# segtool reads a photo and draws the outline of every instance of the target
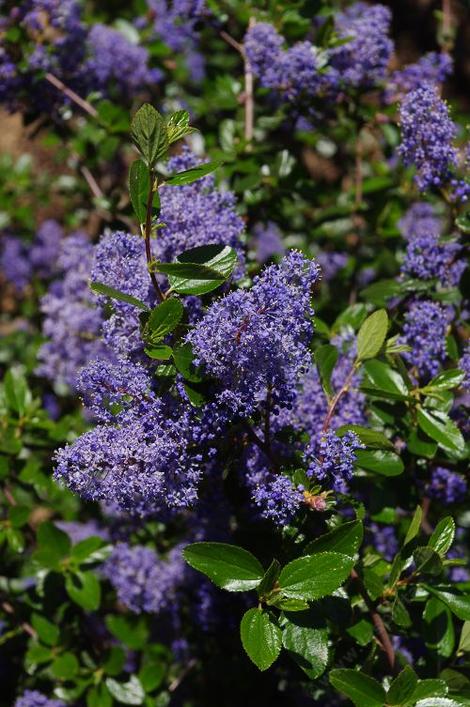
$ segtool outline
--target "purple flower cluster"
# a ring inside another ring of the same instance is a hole
[[[167,262],[173,261],[182,251],[199,246],[214,244],[223,244],[233,247],[237,252],[241,265],[244,260],[242,242],[244,223],[236,211],[236,198],[232,192],[218,190],[215,185],[214,175],[208,175],[190,184],[178,187],[164,186],[160,189],[161,207],[161,220],[165,225],[159,232],[154,249],[157,259]],[[182,153],[170,159],[166,168],[171,174],[183,171],[204,163],[185,146]],[[238,275],[242,275],[242,269],[238,268]]]
[[[440,241],[432,231],[427,234],[418,235],[409,242],[401,269],[402,274],[425,280],[435,279],[444,287],[457,286],[466,266],[465,260],[458,258],[462,250],[461,246],[455,241]]]
[[[464,500],[467,490],[467,483],[464,477],[457,473],[443,467],[436,467],[432,472],[430,481],[426,488],[427,495],[431,498],[439,501],[445,505],[462,502]]]
[[[293,250],[277,265],[268,266],[255,280],[250,291],[235,291],[211,305],[203,318],[186,339],[193,345],[196,363],[203,366],[209,375],[213,376],[222,384],[217,401],[235,413],[250,414],[270,397],[273,410],[292,404],[300,377],[310,364],[309,344],[312,333],[311,289],[320,275],[318,265]]]
[[[126,543],[118,542],[112,553],[101,568],[102,574],[110,581],[116,592],[119,601],[131,611],[135,613],[147,612],[156,614],[169,608],[175,600],[179,585],[183,585],[186,569],[181,552],[182,546],[174,547],[165,559],[160,558],[153,549],[142,546],[131,546]]]
[[[456,127],[449,115],[449,110],[446,103],[441,99],[435,86],[428,84],[411,91],[404,99],[400,108],[400,115],[402,138],[399,152],[406,166],[413,165],[416,169],[415,181],[421,191],[444,185],[451,177],[452,170],[457,164],[458,154],[456,149],[453,145],[453,141],[456,136]]]
[[[320,70],[321,66],[320,52],[309,41],[299,42],[284,51],[282,47],[284,40],[269,23],[257,23],[247,31],[244,43],[246,54],[253,72],[259,79],[262,86],[266,88],[275,89],[287,101],[297,101],[302,95],[311,96],[316,94],[320,88],[321,82]]]
[[[90,56],[87,62],[87,69],[94,77],[96,88],[103,91],[110,85],[116,86],[124,94],[134,94],[146,85],[158,82],[162,77],[161,71],[152,69],[148,67],[149,57],[147,49],[132,43],[119,31],[101,24],[96,24],[91,28],[87,39]]]
[[[391,11],[385,6],[380,4],[370,5],[364,2],[357,2],[335,17],[335,28],[339,38],[349,40],[330,51],[329,62],[330,82],[346,88],[369,88],[384,80],[393,49],[393,43],[389,36],[391,17]]]
[[[66,707],[64,702],[60,700],[52,699],[35,690],[26,690],[23,695],[16,700],[14,707]]]
[[[460,360],[459,367],[464,373],[465,375],[462,385],[466,391],[470,391],[470,343],[467,343],[466,347],[462,356]]]
[[[396,533],[395,527],[391,525],[380,525],[372,521],[367,528],[367,536],[369,541],[378,552],[389,562],[391,562],[399,550],[399,545]]]
[[[158,37],[176,53],[184,56],[192,79],[200,82],[205,76],[204,56],[198,51],[199,33],[198,26],[208,13],[205,0],[147,0],[149,15],[152,21],[154,34]]]
[[[311,440],[306,452],[306,459],[308,464],[307,476],[311,479],[320,483],[323,488],[330,489],[340,493],[346,493],[348,488],[348,482],[352,479],[356,457],[355,451],[364,447],[355,433],[348,432],[340,438],[333,432],[328,432],[323,434],[315,435]]]
[[[150,396],[130,409],[120,413],[115,423],[105,423],[82,435],[72,444],[58,451],[56,457],[55,478],[84,498],[113,504],[118,508],[137,515],[146,515],[166,508],[179,509],[193,505],[197,498],[197,490],[201,475],[201,456],[195,449],[197,426],[191,409],[171,409],[154,396]]]
[[[3,236],[0,258],[0,267],[6,279],[20,291],[26,287],[34,276],[48,279],[55,274],[57,267],[57,260],[62,240],[64,236],[63,229],[57,221],[51,219],[43,222],[38,229],[31,244],[29,244],[17,237],[9,235]]]
[[[348,256],[346,253],[322,251],[318,254],[317,259],[321,267],[322,275],[323,279],[327,281],[333,280],[337,275],[346,265],[348,261]]]
[[[403,342],[411,347],[411,351],[402,354],[410,364],[416,367],[419,376],[426,377],[436,375],[442,363],[446,357],[446,336],[448,325],[448,312],[439,303],[432,301],[418,301],[413,303],[406,314],[403,329]]]
[[[296,488],[292,482],[287,476],[271,471],[269,461],[259,449],[254,447],[249,447],[247,451],[244,472],[244,480],[251,493],[251,499],[255,508],[261,517],[270,520],[279,527],[284,527],[292,521],[303,500],[302,491]]]
[[[50,287],[48,292],[41,300],[41,310],[45,316],[42,333],[49,339],[41,347],[38,353],[38,375],[44,376],[54,382],[75,386],[78,371],[90,360],[108,355],[100,337],[102,322],[102,314],[95,304],[95,299],[89,288],[88,282],[93,254],[93,247],[84,234],[77,233],[65,238],[58,259],[58,269],[61,275]]]
[[[104,528],[95,520],[90,520],[85,522],[65,521],[59,521],[55,523],[56,526],[67,534],[74,545],[91,537],[98,537],[104,540],[109,540],[109,532]]]
[[[131,96],[147,84],[155,82],[161,78],[161,72],[148,67],[149,55],[147,50],[132,43],[121,32],[98,23],[90,28],[82,21],[82,4],[76,0],[25,0],[11,9],[0,21],[0,31],[6,31],[13,27],[21,29],[22,43],[6,41],[0,51],[0,76],[3,80],[0,90],[0,101],[15,111],[24,101],[35,110],[53,111],[69,101],[68,96],[42,78],[45,73],[50,73],[80,95],[85,95],[91,91],[112,92],[117,88],[125,96]]]
[[[419,59],[416,63],[410,64],[399,70],[393,72],[388,81],[385,96],[387,102],[393,102],[402,98],[408,93],[417,89],[426,84],[438,84],[442,83],[452,74],[453,66],[452,58],[446,53],[430,52]]]
[[[269,260],[275,255],[279,255],[283,254],[285,250],[282,241],[282,235],[280,230],[274,222],[270,221],[265,224],[261,223],[257,223],[253,229],[253,245],[256,250],[256,258],[258,262],[263,263]]]
[[[441,233],[442,227],[442,221],[436,213],[433,205],[426,202],[414,202],[408,209],[398,223],[398,227],[403,238],[410,241],[416,238],[430,236],[438,239]]]

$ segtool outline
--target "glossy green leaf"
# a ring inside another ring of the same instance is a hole
[[[386,700],[385,690],[376,680],[358,671],[351,669],[335,669],[330,672],[329,677],[330,682],[339,692],[343,693],[352,700],[357,707],[384,707]]]
[[[189,125],[190,116],[187,110],[178,110],[171,114],[167,121],[167,131],[169,144],[172,144],[176,141],[197,130],[197,129]]]
[[[417,675],[410,666],[406,666],[392,682],[386,696],[386,701],[388,705],[403,705],[411,699],[416,689],[418,681]]]
[[[200,542],[187,546],[183,551],[184,558],[190,566],[206,575],[218,586],[229,591],[246,591],[256,588],[264,576],[264,569],[254,555],[240,547],[224,543],[208,542]]]
[[[289,619],[283,628],[282,637],[282,642],[284,647],[295,661],[307,675],[309,679],[313,680],[321,675],[325,670],[327,666],[329,657],[328,644],[328,630],[313,628],[297,624]]]
[[[416,571],[420,574],[424,574],[433,576],[437,576],[442,573],[443,569],[442,561],[438,553],[430,547],[421,547],[423,546],[415,548],[413,555],[416,566]]]
[[[358,551],[363,539],[363,524],[359,521],[349,521],[308,543],[304,551],[306,555],[309,555],[325,551],[332,551],[346,555],[350,557],[354,557]]]
[[[381,361],[374,359],[364,362],[364,369],[369,379],[373,386],[392,395],[397,400],[408,398],[408,390],[404,381],[400,373],[387,364]]]
[[[41,642],[49,646],[54,646],[58,644],[60,633],[59,628],[45,617],[37,613],[33,613],[31,619],[31,623]]]
[[[432,697],[443,697],[448,693],[448,689],[444,680],[434,679],[425,679],[420,681],[419,679],[411,700],[410,703],[414,705],[420,700]]]
[[[141,153],[147,166],[152,169],[157,161],[165,156],[169,145],[169,140],[167,126],[162,116],[149,104],[147,103],[142,105],[132,118],[131,125],[131,137],[134,143]]]
[[[457,653],[465,652],[470,652],[470,620],[465,621],[462,627],[458,648]]]
[[[179,186],[193,183],[195,181],[211,173],[220,167],[222,163],[220,162],[207,162],[170,176],[165,179],[165,185],[175,186]]]
[[[186,251],[179,255],[175,263],[154,263],[154,269],[167,275],[172,290],[181,294],[191,295],[202,295],[215,289],[225,282],[233,271],[237,263],[236,251],[228,246],[211,245],[203,246]]]
[[[465,621],[470,619],[470,595],[460,594],[446,588],[438,588],[428,585],[424,585],[428,592],[439,599],[447,605],[452,612],[454,614],[460,619]]]
[[[420,531],[422,518],[422,510],[421,506],[417,506],[414,514],[407,531],[404,542],[405,546],[410,542],[417,536]]]
[[[388,328],[388,317],[387,313],[383,308],[373,313],[364,321],[359,330],[357,338],[357,360],[362,361],[373,358],[379,353],[384,343]]]
[[[282,642],[282,633],[278,626],[274,624],[267,613],[257,608],[252,608],[245,613],[241,621],[240,630],[242,644],[247,654],[254,664],[262,671],[267,670],[277,658],[281,650]]]
[[[51,669],[54,676],[59,679],[68,680],[72,679],[77,673],[79,668],[79,664],[76,657],[73,653],[67,652],[56,657],[52,664]]]
[[[440,656],[448,658],[452,655],[455,645],[455,635],[454,626],[450,610],[441,600],[436,597],[432,597],[427,601],[423,616],[424,631],[423,635],[426,645]]]
[[[141,160],[137,160],[132,163],[129,174],[129,189],[130,197],[133,208],[138,220],[139,224],[145,223],[147,211],[147,203],[150,186],[149,170],[146,164]]]
[[[440,373],[436,376],[422,389],[424,392],[444,390],[449,390],[459,386],[464,379],[465,375],[464,372],[458,369],[450,369],[452,370],[447,370]]]
[[[152,344],[160,342],[163,338],[177,327],[181,320],[184,312],[184,308],[180,300],[174,298],[170,298],[165,300],[151,310],[148,320],[146,323],[146,328],[151,334],[151,340]]]
[[[451,516],[447,516],[439,521],[429,540],[428,545],[441,555],[445,555],[450,548],[453,542],[455,534],[455,522]]]
[[[308,601],[332,594],[347,579],[354,564],[354,560],[347,555],[335,552],[323,552],[295,559],[282,569],[279,579],[279,585],[284,596]]]
[[[110,677],[106,679],[105,684],[112,696],[120,703],[128,705],[142,705],[145,698],[145,693],[141,684],[137,676],[132,675],[127,683],[121,683]]]
[[[386,306],[387,301],[391,298],[401,294],[401,285],[396,279],[388,279],[386,280],[382,280],[375,283],[362,290],[360,294],[362,298],[378,306]]]
[[[133,305],[144,311],[149,311],[149,309],[145,303],[138,299],[132,296],[99,282],[91,282],[90,287],[95,293]]]
[[[144,350],[145,354],[150,358],[156,360],[161,360],[165,361],[170,359],[172,357],[173,351],[171,347],[163,344],[155,344],[157,345],[145,347]]]
[[[28,387],[26,379],[22,373],[16,369],[9,369],[6,373],[4,377],[3,383],[6,403],[9,409],[17,413],[20,417],[24,415],[27,407],[31,402],[32,398],[31,393]]]
[[[338,352],[336,348],[328,343],[319,347],[314,354],[315,361],[324,391],[330,396],[334,393],[331,384],[331,375],[338,358]]]
[[[419,425],[424,432],[438,443],[443,449],[452,453],[463,454],[465,447],[465,443],[461,433],[457,426],[446,414],[439,411],[429,411],[422,408],[418,408],[417,415]]]
[[[348,424],[342,426],[336,430],[336,434],[341,437],[348,432],[351,431],[355,433],[363,444],[370,449],[395,449],[392,443],[382,432],[358,425],[352,424]]]
[[[101,586],[99,580],[93,572],[89,571],[77,571],[72,574],[67,574],[65,582],[66,591],[73,601],[87,611],[95,611],[100,606],[101,592]]]
[[[173,352],[173,359],[176,367],[186,380],[195,383],[201,382],[203,378],[202,372],[196,368],[193,362],[194,356],[191,345],[190,343],[186,343],[175,348]]]
[[[394,452],[386,450],[366,450],[360,449],[356,451],[356,465],[368,471],[374,472],[384,476],[390,477],[402,474],[404,470],[404,465],[400,457]]]
[[[279,562],[274,558],[268,569],[265,573],[258,587],[257,586],[258,595],[262,597],[273,589],[274,585],[278,578],[281,570],[281,566]]]

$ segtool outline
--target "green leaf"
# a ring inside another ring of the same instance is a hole
[[[99,608],[101,597],[101,588],[99,580],[93,572],[76,571],[72,574],[70,573],[66,575],[65,585],[67,593],[73,601],[87,611],[94,611]]]
[[[453,369],[451,370],[447,370],[440,373],[429,382],[422,390],[424,392],[444,390],[449,390],[458,387],[463,380],[465,376],[464,372],[458,369]]]
[[[442,589],[433,587],[429,585],[423,585],[428,592],[439,599],[447,605],[452,612],[460,619],[465,621],[470,619],[470,595],[464,595],[455,593],[444,588]]]
[[[362,443],[371,449],[395,449],[392,443],[382,432],[358,425],[352,424],[346,424],[336,430],[336,434],[340,437],[344,436],[347,432],[352,431],[357,435]]]
[[[418,423],[421,428],[427,435],[433,439],[446,451],[453,453],[462,454],[465,449],[465,443],[460,431],[453,421],[445,413],[438,411],[429,411],[422,408],[418,408],[417,413]]]
[[[77,659],[74,654],[67,652],[58,656],[53,662],[51,668],[52,672],[56,678],[67,680],[72,679],[77,673],[79,669],[79,664]]]
[[[10,522],[14,528],[19,528],[23,526],[27,523],[30,516],[31,511],[30,507],[19,505],[9,507],[8,516]]]
[[[450,548],[453,542],[455,534],[455,522],[451,516],[447,516],[440,521],[437,525],[428,542],[428,546],[432,548],[443,557]]]
[[[203,377],[202,373],[196,368],[193,362],[194,356],[190,342],[174,348],[173,355],[173,359],[177,369],[183,376],[187,380],[194,383],[202,382]]]
[[[330,672],[329,677],[330,682],[336,689],[348,696],[357,707],[384,707],[386,700],[385,690],[376,680],[358,671],[351,669],[335,669]]]
[[[16,369],[9,369],[5,374],[3,383],[6,403],[9,409],[17,413],[20,417],[25,414],[27,406],[31,403],[32,397],[26,380],[23,374]]]
[[[187,546],[183,551],[184,558],[189,565],[209,577],[214,584],[229,591],[246,591],[256,588],[265,574],[263,568],[255,556],[240,547],[224,543],[208,542],[200,542]]]
[[[335,552],[323,552],[296,559],[285,566],[281,572],[279,579],[282,594],[286,597],[308,601],[318,599],[333,593],[348,577],[355,561],[347,555]]]
[[[361,522],[356,520],[347,522],[310,542],[303,551],[308,555],[325,551],[332,551],[346,555],[350,557],[354,557],[358,550],[362,542],[363,536],[363,527]]]
[[[289,619],[283,629],[282,636],[282,641],[284,647],[307,675],[312,680],[320,676],[325,670],[327,666],[329,657],[328,646],[328,631],[324,629],[311,628],[307,626],[299,625]]]
[[[273,606],[283,611],[288,612],[293,612],[304,611],[308,609],[309,605],[306,601],[295,599],[286,598],[279,594],[275,595],[267,601],[267,605]]]
[[[162,302],[151,311],[145,329],[151,332],[151,344],[159,343],[163,338],[177,327],[184,313],[184,308],[180,300],[173,297]]]
[[[178,186],[190,184],[199,179],[214,171],[221,166],[222,162],[208,162],[170,176],[165,179],[165,185]]]
[[[274,558],[268,569],[264,575],[257,589],[258,595],[262,597],[267,594],[273,589],[274,585],[278,578],[280,573],[281,567],[280,563]]]
[[[404,465],[401,459],[396,453],[385,450],[368,450],[358,449],[356,452],[356,465],[368,471],[374,472],[384,476],[391,477],[399,475],[404,472]]]
[[[60,561],[70,553],[71,543],[69,536],[50,522],[44,522],[39,527],[37,533],[37,538],[38,548],[34,554],[34,558],[45,567],[56,570],[60,568]]]
[[[169,144],[172,144],[186,135],[196,131],[196,128],[189,126],[190,117],[188,111],[184,110],[178,110],[171,114],[167,121],[167,131]]]
[[[101,549],[104,545],[102,538],[95,536],[91,536],[79,542],[75,545],[73,547],[70,554],[71,559],[75,561],[78,564],[82,563],[93,558],[96,552]]]
[[[148,167],[152,169],[157,161],[165,156],[169,145],[169,138],[166,124],[163,118],[150,104],[146,103],[135,113],[131,123],[131,137],[134,143],[141,153]]]
[[[149,358],[157,360],[163,360],[165,361],[170,359],[173,353],[172,347],[162,344],[158,344],[150,347],[145,347],[144,350],[145,353]]]
[[[49,646],[55,646],[59,641],[60,632],[58,627],[43,616],[33,612],[31,619],[31,623],[37,634],[41,642]]]
[[[401,375],[387,364],[374,359],[364,362],[364,368],[369,379],[373,386],[390,394],[393,399],[401,400],[408,398],[408,390],[404,381]]]
[[[402,289],[400,283],[393,279],[387,279],[385,280],[379,281],[373,284],[361,291],[360,296],[373,304],[377,306],[386,306],[387,300],[400,294]]]
[[[90,289],[96,293],[133,305],[145,311],[149,311],[149,309],[145,303],[138,299],[132,296],[99,282],[90,282]]]
[[[234,270],[237,262],[236,252],[228,246],[216,245],[203,246],[186,251],[179,255],[175,263],[162,263],[156,262],[154,266],[155,270],[167,274],[169,281],[172,290],[181,294],[191,295],[202,295],[215,289],[225,282]]]
[[[87,707],[112,707],[113,700],[111,695],[108,689],[104,683],[102,683],[92,687],[87,693]]]
[[[107,688],[113,697],[120,703],[130,705],[139,705],[143,704],[145,697],[145,693],[141,684],[137,676],[132,675],[127,683],[120,683],[110,677],[106,679],[105,683]]]
[[[417,547],[414,551],[413,555],[416,565],[416,571],[422,574],[425,574],[433,576],[437,576],[442,573],[443,567],[441,559],[437,552],[435,552],[431,547]]]
[[[251,608],[244,615],[241,622],[240,629],[242,645],[252,662],[262,671],[267,670],[277,658],[281,650],[282,640],[282,636],[280,628],[272,622],[268,614],[257,608]]]
[[[148,640],[149,632],[144,618],[131,616],[108,615],[105,620],[106,626],[114,636],[126,646],[133,650],[140,650],[145,646]]]
[[[407,609],[397,594],[394,601],[392,609],[392,619],[398,626],[402,626],[408,629],[412,624],[412,620],[410,615]]]
[[[463,625],[459,642],[457,653],[466,652],[470,652],[470,621],[465,621]]]
[[[333,390],[331,386],[331,375],[338,358],[338,352],[336,348],[328,343],[319,347],[315,352],[314,356],[318,371],[324,391],[330,396],[333,394]]]
[[[362,619],[355,624],[347,629],[348,635],[352,636],[359,645],[364,646],[371,642],[373,638],[374,634],[374,630],[372,625],[368,620]]]
[[[409,701],[413,695],[417,687],[418,679],[415,672],[410,666],[406,666],[392,682],[386,696],[387,705],[401,705]]]
[[[146,221],[148,195],[150,188],[150,181],[149,170],[145,163],[141,160],[137,160],[132,163],[129,174],[129,190],[131,202],[139,223],[142,224]]]
[[[382,347],[387,333],[388,325],[388,317],[387,313],[383,308],[373,313],[364,321],[359,330],[357,338],[357,360],[362,361],[373,358],[378,354]]]
[[[414,705],[417,701],[431,697],[441,697],[447,695],[448,689],[444,680],[432,679],[425,679],[423,680],[419,680],[411,700],[410,703]]]
[[[455,219],[455,223],[459,230],[466,234],[470,234],[470,210],[460,215]]]
[[[422,510],[421,506],[417,506],[414,514],[407,531],[404,542],[404,546],[405,546],[418,535],[421,527],[422,515]]]
[[[454,626],[450,610],[441,600],[436,597],[432,597],[427,601],[423,616],[424,627],[423,636],[427,647],[436,651],[438,655],[447,658],[451,656],[453,652],[455,644],[455,635]]]
[[[437,698],[435,697],[420,700],[415,703],[415,707],[462,707],[463,703],[459,699],[455,699],[444,697]]]

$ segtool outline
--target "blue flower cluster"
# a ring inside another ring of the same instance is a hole
[[[426,493],[429,497],[438,501],[445,505],[463,502],[467,491],[467,483],[464,477],[457,473],[443,467],[437,467],[432,470],[430,481],[426,488]]]
[[[403,329],[403,342],[410,346],[412,350],[403,354],[406,360],[415,367],[420,377],[430,377],[437,374],[442,363],[446,357],[446,336],[449,323],[449,313],[442,305],[433,301],[424,300],[414,302],[406,314]]]
[[[57,259],[64,233],[62,228],[58,222],[50,218],[40,225],[31,244],[29,244],[14,235],[2,235],[2,246],[0,256],[0,268],[5,278],[20,291],[28,285],[33,277],[39,277],[47,280],[55,274],[57,269]]]
[[[144,612],[156,614],[168,609],[174,603],[178,589],[183,583],[187,569],[181,554],[183,547],[177,546],[172,549],[166,558],[160,558],[153,549],[143,546],[131,546],[123,542],[118,542],[101,569],[102,574],[110,581],[116,592],[119,602],[133,612],[138,613]]]
[[[409,241],[401,270],[403,274],[423,280],[429,280],[436,279],[443,287],[452,287],[458,285],[463,272],[466,268],[466,263],[464,259],[458,257],[462,251],[460,244],[454,241],[439,241],[438,236],[431,231],[427,233],[417,236]]]
[[[452,170],[457,166],[458,154],[453,142],[456,136],[456,127],[450,117],[448,106],[440,97],[437,88],[431,83],[412,90],[403,100],[400,109],[400,116],[402,136],[399,152],[405,164],[416,168],[416,184],[421,191],[445,185],[451,178]]]
[[[453,62],[451,57],[447,53],[429,52],[419,59],[418,61],[392,73],[388,80],[385,95],[387,102],[393,102],[402,99],[406,94],[419,88],[425,84],[430,84],[437,85],[442,83],[452,74],[453,68]]]
[[[217,398],[220,404],[237,414],[249,415],[269,401],[273,411],[292,404],[300,377],[310,364],[309,344],[312,333],[311,289],[319,277],[319,266],[296,251],[289,252],[280,264],[267,267],[254,281],[250,291],[235,291],[213,304],[193,331],[189,333],[187,340],[192,344],[197,365],[203,366],[206,372],[218,380],[221,388]]]
[[[312,438],[306,452],[307,466],[307,476],[316,481],[325,489],[331,489],[340,493],[346,493],[348,489],[348,482],[352,479],[356,457],[355,451],[364,447],[355,433],[348,432],[340,438],[334,432],[318,433]]]
[[[16,700],[14,707],[66,707],[64,702],[60,700],[48,698],[48,697],[36,690],[26,690],[21,697]]]

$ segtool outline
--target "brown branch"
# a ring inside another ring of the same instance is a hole
[[[98,116],[97,110],[87,101],[80,97],[77,93],[67,86],[59,79],[48,71],[45,76],[46,80],[65,95],[85,112],[95,118]]]
[[[353,376],[356,371],[356,367],[357,366],[353,365],[348,375],[344,384],[340,390],[336,394],[333,398],[328,409],[322,428],[321,432],[323,433],[328,431],[333,416],[337,406],[344,394],[347,393],[351,385]]]
[[[154,196],[154,176],[152,171],[150,170],[149,178],[150,184],[147,198],[146,215],[145,230],[144,234],[145,240],[145,247],[147,264],[152,284],[159,300],[162,301],[166,298],[160,287],[156,276],[151,267],[152,259],[151,244],[152,222],[152,211]]]
[[[384,623],[374,604],[371,600],[363,583],[357,572],[353,569],[351,572],[351,577],[357,584],[361,595],[366,605],[377,633],[380,640],[379,644],[386,655],[390,670],[393,672],[395,668],[395,651],[389,635]]]
[[[239,53],[243,60],[244,64],[244,92],[243,96],[244,110],[244,136],[246,144],[246,151],[250,151],[254,132],[254,106],[253,87],[254,83],[252,69],[243,45],[234,39],[231,35],[224,31],[220,31],[220,36]],[[256,21],[252,16],[249,21],[249,28],[253,27]]]
[[[99,185],[89,169],[84,165],[80,166],[80,171],[85,179],[92,193],[95,198],[103,198],[104,195]]]

